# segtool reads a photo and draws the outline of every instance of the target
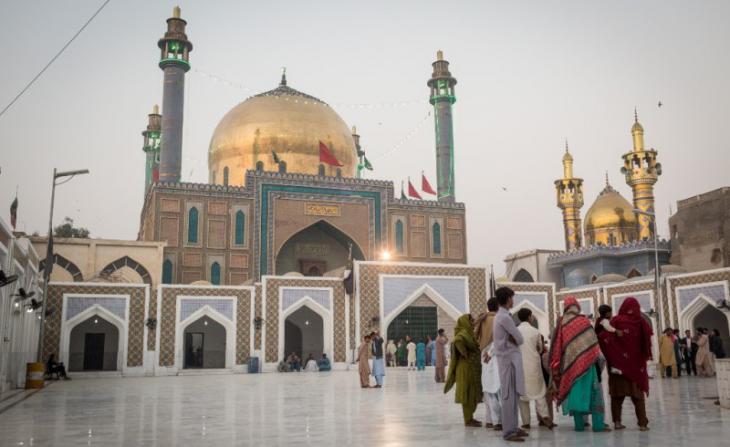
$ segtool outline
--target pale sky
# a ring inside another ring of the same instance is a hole
[[[186,81],[183,181],[207,181],[207,147],[216,124],[230,108],[251,95],[276,87],[282,65],[287,67],[289,85],[334,105],[348,125],[357,125],[363,146],[376,169],[369,177],[394,181],[397,189],[408,175],[417,182],[422,169],[435,185],[434,132],[426,84],[437,49],[442,49],[458,82],[455,116],[456,197],[467,205],[468,263],[504,271],[502,261],[506,254],[533,248],[563,248],[561,212],[556,206],[553,181],[562,175],[561,159],[566,137],[575,159],[575,175],[585,179],[585,212],[603,187],[606,170],[613,186],[629,201],[632,195],[619,172],[622,154],[630,149],[634,106],[645,129],[646,146],[657,148],[664,172],[655,188],[661,235],[666,237],[670,204],[676,210],[676,201],[730,184],[730,129],[727,108],[730,98],[730,1],[412,1],[170,1],[114,0],[42,77],[0,120],[0,216],[9,222],[9,206],[19,188],[18,230],[46,232],[52,169],[91,169],[91,173],[58,188],[54,224],[69,216],[100,238],[136,239],[143,196],[144,162],[141,134],[153,104],[161,102],[162,82],[157,44],[174,5],[180,4],[194,48]],[[0,1],[0,108],[4,107],[100,5],[102,0]],[[396,107],[349,108],[348,104],[405,103]],[[248,87],[242,90],[213,80],[205,72]]]

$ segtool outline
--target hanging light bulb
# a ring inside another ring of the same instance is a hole
[[[206,320],[205,319],[203,324],[206,326],[208,325],[208,321]]]
[[[95,318],[94,320],[94,324],[98,324],[98,319]]]

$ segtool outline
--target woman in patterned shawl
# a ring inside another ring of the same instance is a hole
[[[479,402],[482,398],[480,349],[474,335],[472,324],[473,320],[470,314],[465,314],[458,318],[454,333],[454,338],[451,345],[451,357],[444,392],[447,393],[456,383],[455,402],[462,404],[464,422],[467,427],[481,427],[481,422],[474,419],[473,415]]]
[[[580,306],[574,297],[567,297],[564,302],[564,312],[553,335],[551,346],[550,361],[553,394],[558,404],[562,406],[563,414],[573,415],[576,431],[585,431],[584,415],[591,414],[592,418],[593,432],[611,431],[604,423],[604,407],[602,391],[598,378],[596,365],[601,354],[596,334],[589,320],[581,314]]]

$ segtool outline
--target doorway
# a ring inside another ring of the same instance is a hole
[[[104,364],[105,333],[86,333],[85,335],[83,359],[83,371],[96,371],[103,370]]]
[[[185,335],[185,353],[184,368],[203,368],[204,362],[204,333],[198,332],[187,332]]]

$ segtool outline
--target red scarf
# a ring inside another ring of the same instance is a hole
[[[611,319],[611,324],[615,329],[623,331],[623,335],[619,337],[615,334],[607,332],[601,334],[601,344],[609,366],[617,369],[628,379],[637,384],[642,391],[648,394],[649,388],[649,382],[646,364],[652,358],[651,349],[651,338],[653,334],[651,327],[642,316],[639,303],[635,298],[630,297],[625,299],[620,308],[618,315]]]
[[[558,403],[562,402],[568,395],[574,382],[593,366],[600,353],[597,338],[589,320],[580,313],[580,306],[574,297],[569,297],[564,300],[564,313],[560,320],[551,345],[550,364],[553,382],[559,392],[555,397]]]

